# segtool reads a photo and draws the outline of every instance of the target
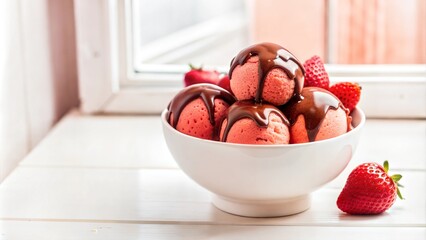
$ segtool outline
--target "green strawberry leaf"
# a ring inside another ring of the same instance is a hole
[[[402,177],[402,175],[398,174],[394,174],[396,175],[392,175],[391,178],[393,181],[397,183]]]
[[[396,185],[397,194],[400,199],[403,200],[405,199],[402,195],[399,188],[404,186],[398,183],[398,182],[402,177],[402,175],[400,174],[395,174],[389,177],[392,179],[392,180]],[[383,164],[383,166],[386,174],[388,172],[389,168],[389,163],[386,159]]]
[[[402,200],[406,199],[404,198],[403,197],[398,187],[397,189],[397,193],[398,197]]]
[[[383,166],[386,174],[388,172],[389,168],[389,164],[387,160],[385,160],[383,164]]]

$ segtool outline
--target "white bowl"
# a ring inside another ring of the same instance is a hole
[[[310,143],[283,145],[254,145],[226,143],[201,139],[182,134],[167,123],[166,116],[167,110],[164,110],[161,117],[165,139],[171,153],[182,170],[197,183],[213,193],[213,204],[221,210],[237,215],[255,217],[267,217],[291,215],[307,210],[310,206],[310,194],[339,175],[347,165],[355,152],[362,128],[365,122],[365,114],[358,108],[352,112],[354,129],[343,135],[330,139]]]

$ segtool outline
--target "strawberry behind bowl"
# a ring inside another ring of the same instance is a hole
[[[193,66],[194,65],[189,64],[191,70],[186,73],[184,77],[184,86],[186,87],[194,84],[207,83],[218,85],[222,77],[220,72],[219,72],[215,70],[206,70],[201,67],[198,68]]]
[[[324,64],[320,57],[315,55],[316,56],[311,57],[310,59],[306,60],[303,66],[305,70],[305,74],[304,87],[319,87],[327,90],[329,87],[329,83],[330,83],[329,79],[328,74],[325,69]]]
[[[349,109],[349,111],[353,111],[359,102],[361,97],[361,87],[359,84],[351,82],[340,82],[333,85],[329,88],[329,91],[333,93],[336,97],[338,97],[345,107]]]
[[[218,86],[219,86],[227,90],[232,93],[232,91],[230,85],[230,80],[228,75],[224,75],[220,80],[218,84]]]

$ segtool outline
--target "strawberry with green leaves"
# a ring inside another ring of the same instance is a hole
[[[389,167],[388,161],[385,161],[383,166],[376,163],[365,163],[358,166],[350,173],[345,186],[339,196],[337,201],[337,205],[340,210],[349,214],[362,215],[379,214],[385,211],[391,207],[395,201],[397,196],[401,199],[403,199],[398,187],[403,187],[398,182],[402,177],[401,175],[397,174],[390,176],[387,174]]]

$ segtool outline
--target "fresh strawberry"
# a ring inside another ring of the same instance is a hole
[[[224,75],[220,80],[218,84],[218,86],[219,86],[229,91],[229,92],[233,92],[231,90],[230,84],[230,80],[228,75]]]
[[[337,97],[338,97],[345,107],[348,108],[351,113],[358,103],[360,99],[361,93],[361,86],[356,83],[348,82],[340,82],[331,86],[329,90],[331,92]]]
[[[403,199],[398,187],[403,187],[397,182],[403,177],[398,174],[389,177],[387,173],[388,171],[389,165],[387,161],[385,161],[383,167],[376,163],[364,163],[355,168],[350,174],[344,187],[337,200],[337,205],[340,210],[350,214],[378,214],[384,212],[392,206],[396,198],[397,194],[399,198]]]
[[[196,68],[190,64],[191,70],[185,74],[184,79],[184,83],[185,87],[188,86],[195,84],[202,83],[209,83],[217,85],[221,79],[220,76],[221,75],[218,71],[212,70],[203,70],[202,67],[198,68]]]
[[[324,89],[328,89],[329,87],[329,78],[327,73],[324,67],[324,63],[323,62],[319,56],[313,56],[305,62],[303,66],[305,70],[305,74],[304,87],[319,87]]]

